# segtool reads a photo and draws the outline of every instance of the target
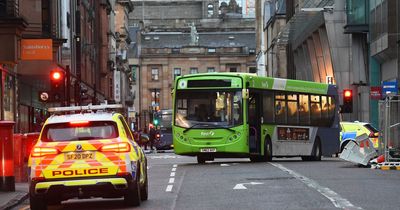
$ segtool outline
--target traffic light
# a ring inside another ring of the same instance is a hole
[[[65,95],[65,72],[59,69],[55,69],[50,72],[50,81],[51,87],[50,96],[50,100],[54,102],[60,102],[64,101]]]
[[[158,126],[159,122],[159,120],[157,118],[153,120],[153,122],[154,126]]]
[[[352,113],[353,111],[353,97],[352,90],[350,89],[344,89],[343,92],[343,103],[341,111],[343,113]]]

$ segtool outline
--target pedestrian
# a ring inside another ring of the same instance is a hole
[[[154,148],[154,144],[156,136],[156,130],[153,126],[150,130],[149,136],[150,144],[150,150],[153,150]]]

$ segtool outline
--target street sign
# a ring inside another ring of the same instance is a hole
[[[379,86],[371,86],[370,89],[370,98],[373,100],[380,100],[382,97],[382,88]]]
[[[390,93],[396,95],[398,94],[398,82],[396,81],[386,81],[382,82],[382,93],[386,98],[386,95]]]

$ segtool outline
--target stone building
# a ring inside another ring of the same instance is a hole
[[[130,17],[130,26],[139,30],[137,38],[134,42],[139,43],[138,63],[131,63],[138,66],[137,81],[139,100],[134,106],[140,117],[139,122],[142,129],[149,122],[152,112],[158,109],[172,109],[172,99],[170,93],[176,76],[180,75],[211,72],[256,72],[255,53],[255,44],[254,17],[243,14],[243,1],[197,0],[182,0],[170,1],[156,0],[150,1],[134,2],[135,12]]]

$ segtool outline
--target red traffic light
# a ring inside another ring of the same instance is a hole
[[[352,97],[352,90],[346,89],[347,90],[343,90],[343,94],[345,98],[349,98]]]
[[[63,78],[63,73],[61,71],[57,70],[52,70],[50,76],[51,80],[56,81],[62,80]]]

